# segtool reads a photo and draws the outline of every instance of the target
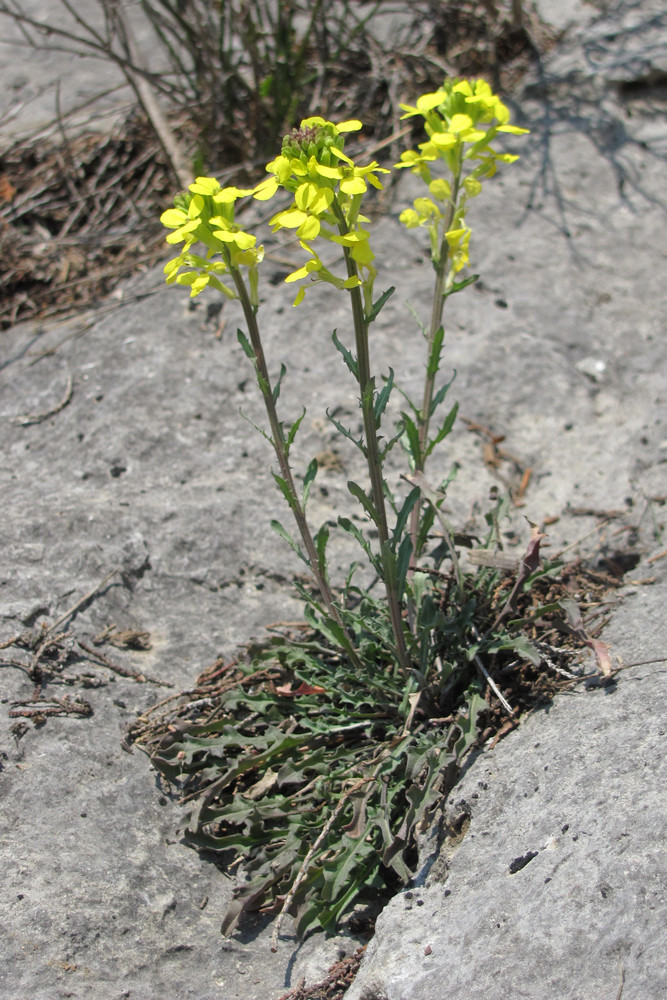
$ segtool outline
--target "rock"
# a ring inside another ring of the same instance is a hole
[[[199,671],[276,620],[301,615],[290,581],[301,567],[267,526],[272,517],[288,520],[270,480],[271,452],[244,417],[262,420],[249,369],[233,334],[240,314],[226,304],[223,342],[216,339],[203,297],[190,310],[182,289],[165,290],[160,267],[129,282],[111,310],[57,324],[26,324],[3,332],[2,403],[0,641],[55,620],[89,594],[71,619],[72,640],[90,641],[108,626],[150,634],[151,649],[104,649],[109,658],[175,687],[167,689],[94,668],[104,687],[52,685],[49,694],[82,693],[94,709],[91,718],[50,718],[40,728],[8,714],[13,702],[31,698],[35,687],[23,671],[4,668],[0,718],[0,791],[3,800],[0,998],[192,997],[198,1000],[267,1000],[297,982],[302,967],[313,981],[358,940],[352,934],[327,942],[315,935],[298,951],[289,935],[269,954],[270,928],[260,921],[224,942],[218,928],[234,883],[179,842],[183,811],[168,799],[144,757],[119,748],[124,726],[157,700],[192,685]],[[551,553],[575,543],[599,522],[568,514],[569,508],[628,509],[622,529],[644,535],[656,558],[664,546],[664,310],[655,264],[664,253],[664,121],[653,109],[659,93],[644,73],[665,30],[655,0],[622,6],[565,36],[518,108],[532,130],[518,165],[503,171],[471,206],[472,257],[483,283],[448,303],[445,366],[459,373],[451,391],[465,416],[492,427],[533,474],[525,502],[505,528],[508,551],[521,552],[528,519],[558,518],[550,528]],[[390,997],[450,998],[614,996],[622,966],[627,979],[622,1000],[659,996],[665,985],[656,942],[664,922],[664,899],[655,893],[665,806],[658,800],[661,666],[620,673],[616,686],[564,697],[472,764],[448,807],[470,815],[470,826],[452,857],[424,858],[424,881],[386,909],[350,1000],[376,982]],[[295,454],[299,468],[335,444],[321,413],[327,406],[354,419],[356,398],[329,336],[349,329],[344,299],[326,289],[295,312],[277,265],[267,261],[263,309],[272,366],[286,350],[290,367],[280,400],[288,414],[306,397],[310,408]],[[409,177],[401,182],[390,216],[374,225],[380,289],[395,281],[398,290],[374,325],[372,348],[379,367],[391,363],[401,384],[414,393],[423,376],[422,342],[404,299],[427,315],[432,281],[422,234],[405,232],[396,218],[415,193]],[[664,563],[657,558],[640,572],[658,578],[614,613],[608,636],[628,662],[664,654]],[[447,501],[454,524],[488,508],[489,491],[500,484],[461,421],[434,466],[434,479],[461,465]],[[314,520],[334,518],[347,503],[343,476],[322,468],[312,495]],[[40,425],[19,426],[10,417],[49,409],[70,376],[74,382],[71,402]],[[606,360],[603,389],[576,370],[586,357]],[[346,442],[335,442],[338,459],[352,479],[362,475]],[[334,578],[350,559],[343,540],[333,544]],[[638,89],[618,90],[627,43],[627,78],[644,81]],[[607,527],[600,543],[608,552],[625,543]],[[122,571],[96,590],[116,566]]]

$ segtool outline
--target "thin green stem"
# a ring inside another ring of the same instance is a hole
[[[438,263],[434,264],[436,274],[432,306],[431,320],[427,345],[427,371],[425,379],[422,406],[419,416],[419,453],[415,458],[415,472],[423,473],[426,462],[426,451],[428,447],[428,437],[436,375],[438,366],[431,363],[434,342],[437,332],[443,324],[449,245],[445,235],[451,227],[455,212],[460,180],[460,169],[453,181],[451,196],[442,229],[443,234],[440,246]],[[417,503],[411,512],[410,525],[410,535],[412,543],[411,568],[412,573],[419,554],[417,550],[421,504]]]
[[[304,509],[299,499],[287,453],[287,447],[282,426],[278,418],[271,382],[266,363],[255,310],[252,306],[244,280],[239,270],[231,262],[230,256],[223,251],[223,255],[225,259],[237,290],[248,328],[249,339],[253,350],[259,376],[258,381],[263,397],[271,432],[271,440],[279,464],[281,476],[286,483],[292,499],[290,506],[294,515],[301,538],[305,547],[310,567],[322,599],[329,615],[342,629],[346,631],[342,616],[334,601],[333,595],[328,581],[320,569],[317,550],[306,517]],[[355,666],[359,668],[361,663],[350,641],[347,652]]]
[[[360,285],[350,289],[350,293],[354,327],[357,367],[357,375],[360,393],[367,461],[373,505],[376,514],[385,588],[399,663],[406,673],[410,670],[410,659],[407,649],[393,563],[395,556],[390,552],[381,458],[374,407],[375,382],[371,374],[368,329],[360,288]],[[332,206],[341,235],[347,235],[349,227],[338,201],[335,197]],[[358,269],[349,247],[343,247],[348,277],[358,277]]]

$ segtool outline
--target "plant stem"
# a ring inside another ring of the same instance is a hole
[[[394,566],[390,561],[396,558],[390,550],[384,493],[384,484],[374,406],[375,383],[370,370],[370,357],[368,339],[368,328],[360,288],[356,286],[350,290],[355,337],[357,373],[363,419],[366,454],[373,504],[375,509],[386,593],[398,659],[403,670],[408,672],[411,666],[405,640]],[[343,212],[336,197],[332,205],[341,235],[347,235],[349,228]],[[348,277],[358,277],[358,270],[349,247],[343,246]]]
[[[453,181],[451,196],[444,222],[438,262],[434,264],[436,274],[433,298],[431,320],[427,348],[427,366],[422,405],[419,416],[419,453],[415,459],[415,473],[423,473],[426,462],[426,450],[428,446],[428,436],[433,396],[438,365],[431,365],[431,355],[436,334],[443,323],[449,247],[446,234],[451,227],[454,216],[460,181],[460,169]],[[410,571],[413,572],[418,555],[417,548],[421,503],[416,503],[410,515],[410,533],[412,548]]]
[[[246,321],[259,377],[258,381],[263,397],[271,431],[271,440],[279,464],[281,475],[288,487],[292,499],[291,508],[308,557],[310,567],[323,601],[331,618],[346,632],[345,626],[339,610],[335,605],[333,595],[327,579],[320,570],[317,550],[306,517],[305,512],[297,493],[288,457],[286,443],[281,423],[278,418],[273,392],[265,358],[255,311],[250,301],[246,287],[240,272],[231,262],[230,256],[223,252],[238,293]],[[350,641],[346,650],[356,667],[362,666],[359,659]]]

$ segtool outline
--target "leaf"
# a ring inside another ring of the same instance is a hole
[[[372,306],[371,310],[366,319],[367,324],[370,325],[375,320],[387,301],[395,291],[395,287],[392,286],[380,295],[380,296]]]
[[[271,437],[257,424],[250,418],[239,408],[239,412],[243,419],[245,419],[264,439],[272,445],[274,443]]]
[[[309,565],[309,561],[298,544],[277,519],[272,519],[270,523],[272,528],[296,553],[307,565]]]
[[[338,519],[338,523],[342,529],[354,537],[360,545],[376,570],[379,572],[379,561],[373,552],[370,544],[358,527],[348,518],[340,516]]]
[[[392,541],[395,549],[402,535],[409,516],[419,498],[421,492],[418,486],[415,486],[406,497],[397,518],[392,537]]]
[[[297,697],[305,695],[318,694],[326,694],[326,688],[316,685],[312,685],[302,682],[297,688],[292,688],[290,683],[275,687],[276,693],[283,697]]]
[[[281,362],[280,372],[275,384],[272,393],[272,397],[275,404],[279,397],[282,380],[287,370],[285,364]]]
[[[476,282],[479,278],[479,274],[474,274],[460,281],[453,281],[451,286],[445,293],[443,297],[446,297],[462,290],[468,286]]]
[[[330,533],[327,525],[323,524],[318,531],[315,540],[318,559],[318,569],[321,577],[327,580],[326,548]]]
[[[358,484],[349,479],[347,486],[349,491],[360,503],[373,522],[378,526],[378,516],[370,499],[362,488]]]
[[[454,746],[454,751],[459,761],[466,754],[478,736],[477,717],[488,706],[481,694],[477,685],[471,685],[466,693],[468,697],[468,709],[467,716],[459,716],[456,723],[461,734]]]
[[[255,355],[252,347],[246,335],[239,329],[237,329],[237,338],[244,352],[249,359],[255,362]]]
[[[390,367],[389,372],[389,376],[385,379],[385,383],[381,391],[376,397],[374,405],[374,414],[376,427],[380,427],[381,417],[384,412],[392,391],[394,379],[394,371]]]
[[[422,463],[421,448],[419,438],[419,432],[417,426],[410,416],[402,411],[401,415],[405,437],[407,438],[408,445],[407,450],[415,466],[420,467]]]
[[[277,772],[275,772],[270,768],[267,769],[259,780],[247,790],[242,793],[243,798],[253,801],[262,797],[265,793],[269,791],[277,784],[278,776]]]
[[[276,473],[274,471],[272,474],[275,481],[289,506],[293,511],[297,505],[296,499],[287,481]]]
[[[311,486],[314,481],[318,471],[318,464],[316,459],[312,459],[309,464],[305,474],[303,482],[303,496],[302,505],[305,509],[309,496]]]
[[[426,456],[428,457],[439,443],[450,433],[456,418],[458,410],[458,403],[456,403],[449,412],[436,436],[430,441],[426,450]]]
[[[399,601],[402,600],[405,588],[405,583],[412,553],[412,540],[407,534],[403,539],[398,550],[397,567],[397,592]]]
[[[435,411],[445,398],[456,377],[456,372],[453,373],[452,379],[440,388],[433,398],[431,403],[430,412],[431,417]]]
[[[342,356],[348,368],[355,378],[358,380],[359,374],[358,365],[351,352],[342,344],[338,338],[336,329],[332,334],[332,339],[335,346]]]
[[[513,637],[507,636],[484,645],[484,650],[493,653],[498,652],[504,649],[512,649],[530,662],[539,667],[542,661],[541,653],[523,636],[519,636]]]
[[[327,417],[340,433],[354,444],[361,452],[366,457],[366,449],[362,438],[355,438],[351,431],[330,414],[330,413],[327,409]]]
[[[613,670],[610,652],[610,645],[600,640],[592,639],[589,644],[595,656],[598,668],[604,677],[608,677],[612,676]]]
[[[301,414],[291,426],[288,432],[285,442],[285,455],[289,456],[290,449],[303,419],[306,413],[306,408],[304,407]]]
[[[432,377],[436,374],[439,369],[442,347],[444,340],[444,327],[440,324],[434,336],[430,355],[427,366],[427,376]]]

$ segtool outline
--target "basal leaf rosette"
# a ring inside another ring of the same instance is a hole
[[[167,263],[164,268],[167,284],[176,283],[190,287],[191,296],[197,296],[208,284],[230,298],[237,298],[236,290],[221,280],[230,273],[230,268],[247,267],[253,305],[257,305],[257,267],[263,258],[265,248],[256,246],[256,237],[242,229],[235,221],[235,204],[238,199],[251,195],[254,191],[230,187],[223,188],[215,178],[198,177],[186,191],[176,197],[174,207],[164,212],[161,217],[162,224],[172,231],[165,237],[169,244],[184,244],[181,254]],[[207,249],[204,256],[190,251],[194,244],[202,244]]]
[[[369,185],[381,190],[382,186],[377,174],[389,172],[375,161],[365,166],[358,166],[344,151],[345,134],[361,129],[361,122],[354,120],[336,124],[317,116],[304,120],[283,139],[281,154],[265,167],[270,176],[255,188],[254,197],[259,200],[270,200],[280,188],[294,195],[289,207],[275,214],[270,221],[274,232],[283,229],[294,230],[303,247],[312,257],[303,267],[289,274],[286,281],[291,282],[307,279],[311,281],[325,281],[337,287],[351,288],[363,284],[365,293],[370,291],[376,272],[372,265],[374,258],[369,241],[369,233],[361,224],[370,221],[360,213],[361,203]],[[360,273],[343,279],[336,277],[323,263],[310,244],[319,237],[341,245],[351,257]],[[299,289],[294,305],[298,305],[303,299],[306,285]]]

